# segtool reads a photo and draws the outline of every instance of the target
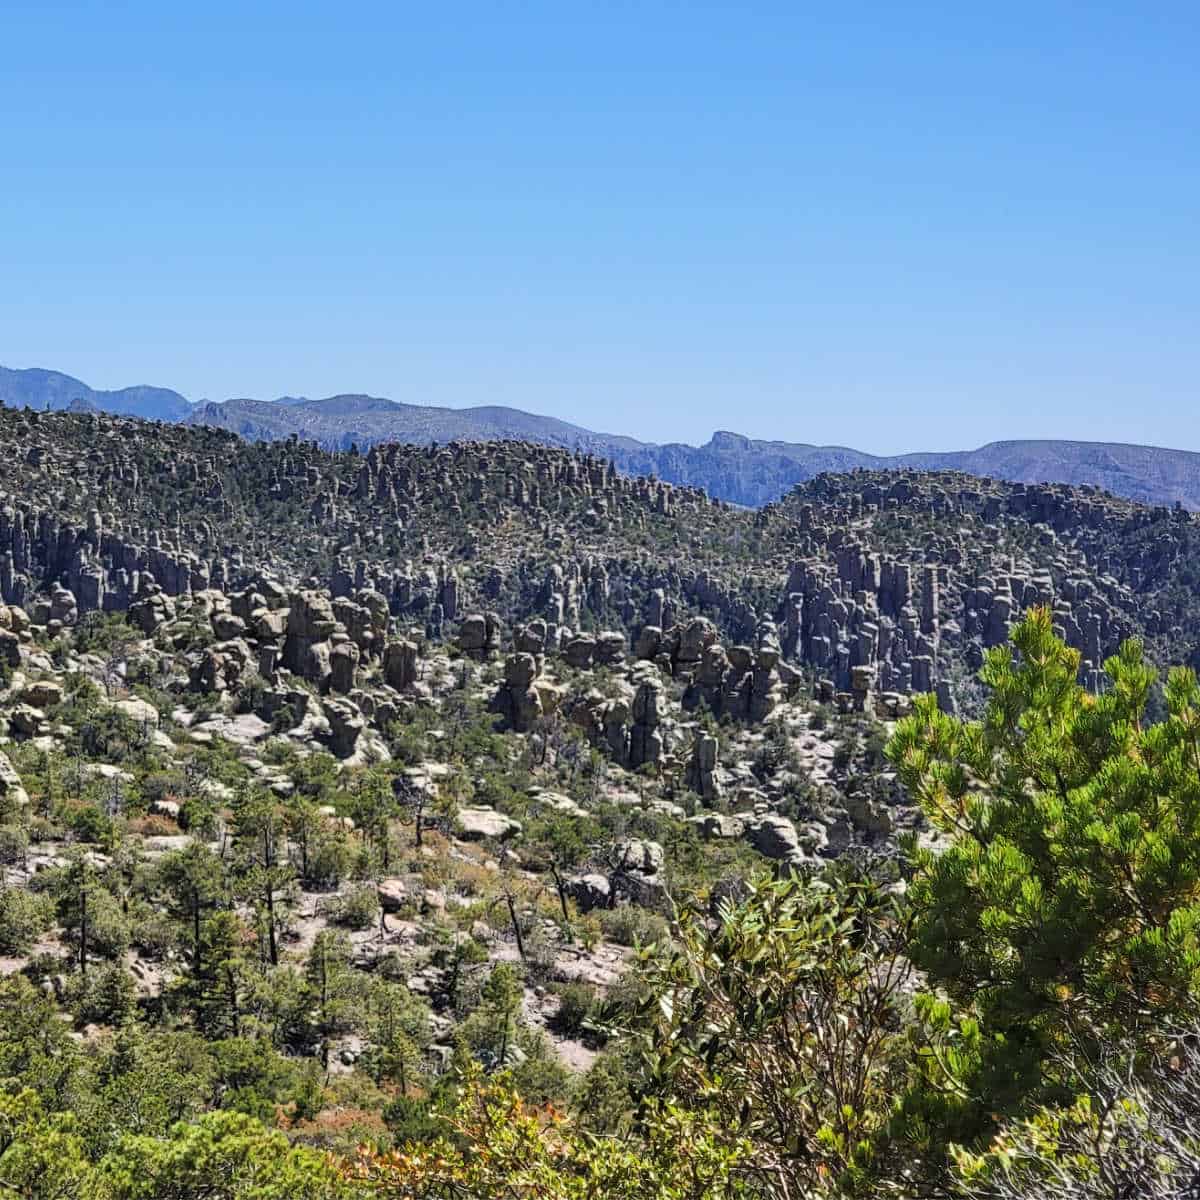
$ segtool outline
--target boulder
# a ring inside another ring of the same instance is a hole
[[[527,653],[512,654],[506,661],[504,678],[507,685],[514,689],[522,689],[527,688],[531,685],[537,674],[537,663],[535,657]]]
[[[223,641],[246,636],[249,627],[246,621],[230,612],[218,610],[212,614],[211,623],[214,633],[219,640]]]
[[[56,584],[51,591],[49,620],[55,621],[62,625],[75,625],[78,620],[78,607],[75,595],[70,590]]]
[[[463,807],[457,811],[457,821],[459,828],[459,835],[463,840],[474,841],[489,839],[505,840],[521,832],[522,826],[519,822],[489,807]]]
[[[626,649],[626,639],[624,634],[616,631],[607,631],[599,634],[595,641],[594,659],[596,663],[604,665],[614,665],[621,662],[624,658]]]
[[[45,709],[61,703],[63,696],[63,690],[62,685],[54,681],[46,680],[39,680],[28,684],[20,694],[20,700],[38,709]]]
[[[692,753],[685,771],[684,785],[699,795],[708,803],[715,803],[721,797],[721,788],[715,773],[717,764],[718,740],[714,735],[699,733],[694,740]]]
[[[155,731],[159,724],[159,714],[157,709],[147,701],[136,697],[132,697],[113,703],[113,709],[127,717],[140,727]]]
[[[628,901],[643,907],[663,911],[669,907],[669,897],[661,870],[664,859],[662,846],[656,842],[639,839],[626,839],[615,846],[615,866],[609,880],[614,899]]]
[[[381,907],[385,913],[398,913],[408,904],[410,898],[406,882],[399,878],[389,878],[380,881],[377,885],[377,893]]]
[[[634,656],[640,660],[653,660],[658,654],[664,631],[657,625],[646,625],[641,629],[634,646]]]
[[[330,655],[330,691],[345,695],[354,690],[357,680],[357,671],[361,656],[361,652],[355,641],[347,640],[334,646]]]
[[[416,643],[406,640],[400,640],[389,643],[385,648],[383,662],[384,679],[387,684],[399,691],[405,691],[411,688],[416,681],[418,648]]]
[[[0,629],[0,663],[14,668],[19,667],[21,663],[21,640],[15,633]]]
[[[689,818],[690,823],[694,825],[701,836],[707,840],[724,839],[734,839],[744,836],[744,823],[738,816],[711,812]]]
[[[657,763],[662,757],[664,746],[662,734],[658,730],[662,714],[662,690],[660,682],[655,678],[643,678],[635,694],[632,708],[633,724],[630,732],[629,755],[629,765],[634,768],[647,764]]]
[[[250,629],[254,637],[259,641],[270,642],[275,641],[284,635],[287,623],[287,610],[274,610],[264,607],[253,610],[250,617]]]
[[[504,681],[490,703],[489,710],[500,714],[509,728],[518,733],[529,732],[544,712],[542,697],[533,685],[537,672],[537,661],[531,653],[514,653],[506,659]]]
[[[291,594],[287,622],[287,634],[289,639],[294,638],[310,641],[327,640],[334,633],[336,626],[331,599],[323,593],[315,591],[301,591]]]
[[[581,912],[587,913],[597,909],[606,909],[611,907],[612,889],[608,879],[603,874],[589,873],[570,878],[565,882],[564,889],[571,898],[575,900]]]
[[[484,614],[477,613],[466,616],[461,623],[457,641],[458,647],[463,653],[475,658],[484,658],[488,650],[488,640],[487,621]]]
[[[331,646],[326,641],[308,643],[301,656],[299,671],[303,678],[319,685],[324,691],[332,672]]]
[[[151,636],[164,624],[174,619],[176,614],[175,602],[154,585],[152,589],[140,597],[129,607],[129,618],[138,629],[147,636]]]
[[[664,860],[664,850],[658,842],[640,839],[627,839],[618,843],[615,848],[616,869],[624,871],[635,871],[648,875],[657,874],[661,868]]]
[[[207,647],[201,654],[199,661],[189,669],[189,685],[192,690],[206,694],[217,694],[226,690],[228,683],[226,676],[227,658],[214,647]]]
[[[596,646],[595,639],[586,634],[579,634],[569,639],[562,648],[562,652],[569,666],[578,669],[588,669],[592,664]]]
[[[706,647],[718,640],[718,632],[714,624],[706,618],[697,617],[687,622],[680,631],[676,660],[678,664],[684,667],[693,666],[701,661]]]
[[[282,659],[286,668],[323,687],[327,684],[331,670],[329,641],[337,627],[330,598],[323,593],[309,590],[291,593]]]
[[[26,737],[33,737],[38,735],[42,730],[46,720],[45,714],[41,710],[26,704],[16,704],[8,713],[9,720],[13,729],[20,735]]]
[[[359,738],[367,725],[357,705],[346,699],[323,701],[322,710],[329,724],[330,733],[329,740],[331,752],[339,759],[347,759],[353,756],[356,750]]]
[[[143,839],[142,848],[147,855],[156,856],[186,850],[194,840],[191,835],[185,834],[171,835],[151,836]]]
[[[797,831],[792,821],[776,813],[766,813],[744,818],[744,837],[755,849],[766,857],[792,865],[801,865],[808,859],[801,846]]]
[[[514,632],[514,647],[517,652],[533,654],[537,660],[545,653],[548,634],[548,628],[545,620],[538,618],[519,628]]]

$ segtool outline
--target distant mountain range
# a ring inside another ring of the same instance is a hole
[[[601,455],[612,459],[622,471],[705,488],[710,494],[741,505],[758,506],[777,499],[795,485],[823,472],[896,467],[956,470],[1009,481],[1089,484],[1142,502],[1200,508],[1200,453],[1136,445],[1058,440],[1017,440],[990,443],[976,450],[877,456],[848,448],[749,439],[735,433],[717,432],[705,446],[644,443],[629,437],[599,433],[549,417],[498,406],[455,409],[403,403],[364,395],[341,395],[315,400],[287,397],[275,401],[239,400],[193,403],[174,390],[145,386],[100,392],[67,375],[44,369],[14,370],[0,367],[0,404],[39,409],[90,408],[144,419],[201,424],[227,429],[251,440],[276,440],[295,435],[333,449],[391,441],[418,443],[513,438]]]
[[[195,407],[180,394],[168,389],[146,386],[135,386],[113,391],[97,391],[75,378],[53,370],[37,369],[14,370],[0,367],[0,402],[7,406],[57,410],[71,407],[89,406],[106,412],[152,420],[179,421],[186,420]]]

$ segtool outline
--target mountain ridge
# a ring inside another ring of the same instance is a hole
[[[268,401],[247,398],[192,402],[174,390],[143,385],[111,391],[97,390],[65,373],[38,368],[16,370],[0,367],[0,404],[57,410],[81,404],[120,415],[222,428],[252,440],[279,440],[294,436],[332,450],[396,441],[420,444],[512,438],[607,457],[625,474],[655,476],[671,483],[701,487],[717,498],[755,508],[778,500],[793,487],[825,472],[892,468],[949,469],[1020,483],[1055,482],[1097,487],[1145,503],[1200,510],[1200,452],[1130,443],[1051,439],[1001,439],[970,450],[909,452],[896,455],[875,455],[846,446],[759,439],[719,429],[700,447],[681,442],[649,443],[624,435],[597,432],[559,419],[505,406],[487,405],[456,408],[408,403],[359,393],[345,393],[317,399],[290,396]]]
[[[62,410],[79,401],[83,401],[102,411],[139,418],[176,421],[185,419],[195,406],[179,393],[169,389],[145,385],[138,385],[110,391],[94,389],[77,378],[55,370],[39,368],[15,369],[0,367],[0,403],[7,406]]]

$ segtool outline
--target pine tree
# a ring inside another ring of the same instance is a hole
[[[198,842],[193,842],[186,849],[173,853],[163,860],[161,868],[161,879],[168,903],[176,914],[187,921],[191,937],[192,953],[192,972],[198,975],[203,969],[202,924],[206,912],[218,902],[227,890],[223,864],[208,847]]]
[[[86,978],[87,972],[94,895],[98,885],[95,871],[87,852],[76,850],[71,855],[58,889],[57,906],[59,920],[67,931],[73,935],[78,947],[77,960],[81,974]]]
[[[386,871],[390,869],[390,823],[398,814],[398,805],[393,791],[391,771],[385,766],[377,766],[364,773],[353,793],[352,813],[354,820],[364,839],[374,843],[378,851],[382,868]]]
[[[309,955],[306,972],[306,981],[309,993],[313,1038],[319,1043],[322,1066],[328,1070],[332,1040],[355,1027],[359,1009],[357,1003],[362,995],[361,977],[350,967],[350,945],[346,935],[323,929],[316,937]]]
[[[247,964],[245,950],[247,933],[235,912],[224,910],[215,913],[202,923],[194,957],[183,982],[183,992],[192,1011],[196,1027],[209,1038],[240,1037]]]
[[[1055,1065],[1065,1047],[1090,1057],[1105,1040],[1151,1038],[1189,1007],[1200,990],[1200,687],[1192,670],[1175,668],[1165,682],[1166,719],[1148,727],[1143,718],[1156,675],[1136,641],[1128,641],[1104,664],[1111,686],[1096,697],[1077,684],[1081,655],[1055,636],[1049,609],[1032,610],[1011,634],[1012,645],[991,650],[980,675],[991,692],[982,720],[966,722],[939,712],[934,696],[918,697],[912,715],[900,722],[886,752],[948,846],[943,850],[912,848],[913,959],[934,989],[920,1001],[933,1038],[927,1056],[932,1084],[920,1101],[926,1119],[947,1124],[953,1137],[964,1137],[988,1129],[992,1115],[1062,1098],[1071,1088]]]
[[[514,965],[506,963],[498,963],[491,971],[482,988],[481,997],[481,1007],[490,1017],[490,1029],[495,1040],[495,1064],[500,1067],[506,1065],[515,1036],[523,998],[523,986],[520,973]]]
[[[428,1008],[402,985],[380,980],[371,989],[369,1010],[369,1036],[374,1048],[372,1057],[376,1073],[381,1077],[394,1080],[400,1087],[402,1095],[406,1096],[420,1069],[422,1045],[427,1043],[429,1038]]]
[[[273,966],[279,965],[278,936],[281,902],[296,874],[287,859],[286,830],[277,802],[267,793],[254,793],[243,800],[237,813],[237,833],[241,848],[242,864],[241,890],[257,910],[265,944],[265,959]]]

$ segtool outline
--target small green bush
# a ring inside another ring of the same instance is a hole
[[[52,904],[48,896],[35,894],[16,888],[6,888],[0,891],[0,952],[8,954],[22,954],[28,951],[39,935],[50,926],[53,915]]]
[[[375,887],[369,884],[364,884],[353,887],[343,895],[336,897],[330,908],[330,914],[333,921],[338,924],[356,930],[370,929],[377,923],[380,905]]]
[[[583,1033],[585,1023],[595,1010],[597,997],[593,988],[586,983],[574,982],[563,985],[559,991],[559,1006],[554,1017],[554,1025],[559,1032],[568,1037],[578,1037]]]
[[[29,846],[29,838],[28,831],[22,826],[10,824],[0,825],[0,865],[11,865],[24,862]]]
[[[631,904],[626,904],[600,913],[600,922],[606,938],[624,946],[645,945],[661,940],[667,933],[667,923],[660,915]]]
[[[137,1001],[136,988],[132,977],[123,965],[117,962],[108,962],[92,968],[85,981],[82,977],[73,977],[72,984],[78,989],[74,1005],[75,1020],[81,1025],[89,1024],[122,1025],[135,1013]]]
[[[105,845],[111,841],[113,834],[113,825],[111,819],[97,808],[91,805],[86,805],[65,811],[61,817],[64,823],[78,841],[90,844]]]

